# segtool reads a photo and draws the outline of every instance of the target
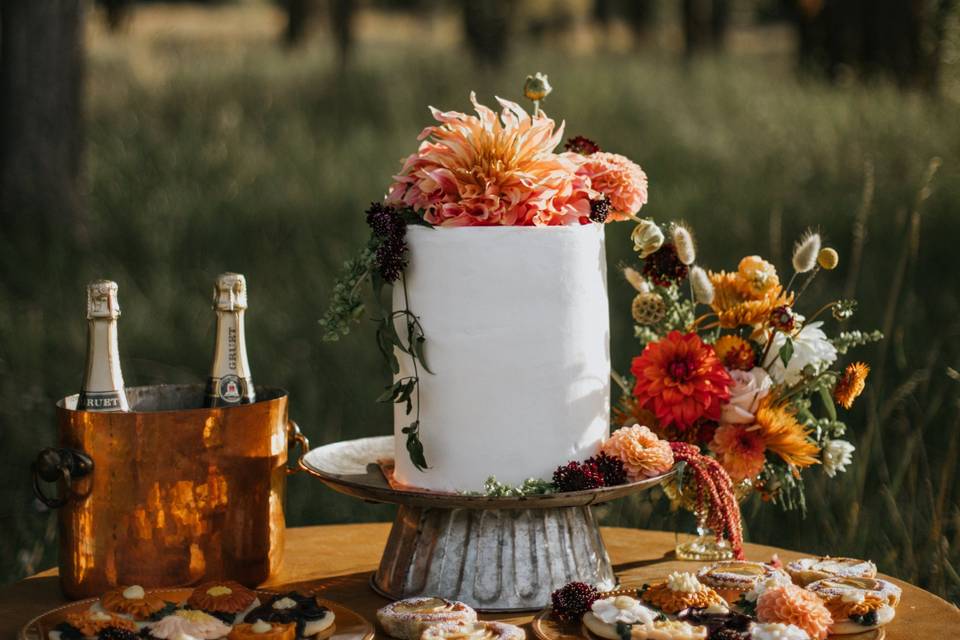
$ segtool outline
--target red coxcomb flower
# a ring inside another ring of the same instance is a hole
[[[590,155],[601,150],[598,144],[583,136],[577,136],[567,140],[565,144],[565,150],[583,155]]]
[[[559,467],[553,473],[553,484],[557,491],[563,492],[596,489],[604,486],[604,476],[594,463],[588,462],[581,463],[574,461]]]

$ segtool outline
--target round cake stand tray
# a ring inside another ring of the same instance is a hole
[[[616,578],[590,507],[650,488],[671,476],[673,472],[639,482],[602,489],[535,496],[507,497],[445,494],[391,487],[379,465],[394,458],[394,436],[385,436],[340,442],[313,449],[301,460],[304,470],[338,492],[368,501],[398,504],[399,509],[378,569],[371,581],[373,589],[391,600],[423,595],[462,601],[482,612],[511,612],[543,609],[549,602],[551,592],[570,581],[581,581],[596,585],[601,591],[615,588]]]

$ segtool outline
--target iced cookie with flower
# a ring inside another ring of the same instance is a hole
[[[640,592],[641,601],[669,615],[674,615],[685,609],[704,609],[714,605],[727,606],[726,602],[715,590],[699,581],[695,574],[687,572],[673,572],[664,580],[644,587]]]
[[[697,572],[697,577],[700,582],[716,590],[726,601],[736,605],[743,597],[750,602],[755,602],[759,594],[766,587],[791,583],[790,577],[781,569],[760,562],[731,560],[718,562],[703,567]]]
[[[638,600],[625,594],[598,599],[593,602],[589,611],[584,614],[582,618],[583,623],[594,635],[611,640],[621,640],[618,631],[618,625],[629,625],[652,626],[654,622],[659,616],[658,612],[645,606]]]
[[[902,590],[896,585],[889,581],[877,578],[835,576],[813,582],[807,585],[806,589],[820,597],[834,619],[829,632],[834,635],[842,635],[855,634],[881,627],[892,621],[896,614],[896,608],[900,601]]]

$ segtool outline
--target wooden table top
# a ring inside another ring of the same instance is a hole
[[[376,569],[391,526],[385,523],[297,527],[288,531],[285,559],[280,575],[263,586],[270,588],[296,588],[311,589],[356,611],[375,624],[375,611],[389,601],[374,593],[368,585],[370,574]],[[675,560],[672,554],[676,541],[673,533],[617,528],[602,528],[602,534],[616,572],[620,577],[630,576],[630,582],[650,580],[667,575],[671,570],[694,570],[700,564]],[[886,640],[930,640],[960,637],[960,610],[935,595],[898,580],[893,580],[905,590],[895,621],[887,627]],[[14,638],[19,628],[35,616],[66,601],[59,590],[55,568],[0,590],[0,638]],[[746,551],[748,559],[766,561],[776,552],[785,563],[804,554],[760,545],[747,544]],[[485,619],[500,619],[523,625],[529,622],[532,615],[481,616]]]

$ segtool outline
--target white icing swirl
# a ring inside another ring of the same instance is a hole
[[[262,620],[263,619],[259,619],[251,625],[250,629],[253,633],[258,634],[264,634],[270,632],[272,628],[271,624]]]
[[[278,610],[285,610],[293,608],[297,606],[297,602],[291,598],[288,597],[284,597],[279,599],[273,603],[272,608]]]
[[[137,585],[133,585],[123,590],[122,595],[125,599],[134,600],[141,600],[145,598],[145,591],[142,586]]]
[[[755,623],[751,625],[750,634],[751,640],[811,640],[806,631],[792,624],[774,623]]]
[[[667,579],[667,587],[672,591],[682,593],[696,593],[703,589],[705,585],[702,585],[694,574],[687,572],[672,572]]]

